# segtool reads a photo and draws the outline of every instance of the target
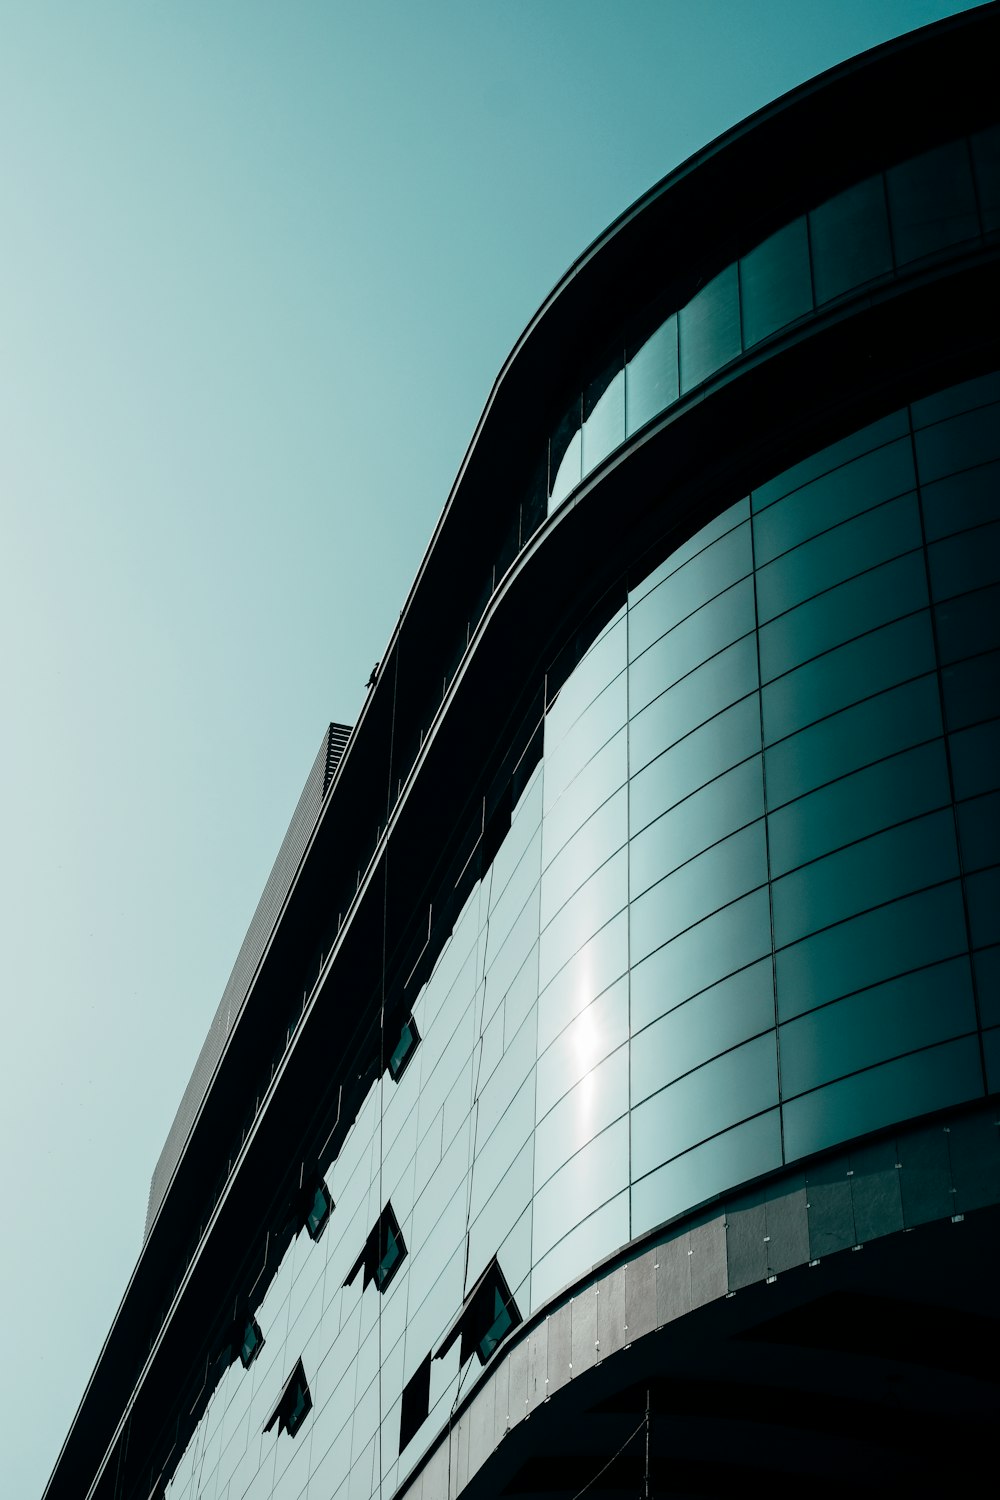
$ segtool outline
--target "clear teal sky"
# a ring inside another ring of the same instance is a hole
[[[0,1052],[0,1284],[4,1289],[0,1400],[0,1490],[13,1497],[40,1495],[139,1251],[150,1175],[327,720],[353,721],[500,364],[539,302],[586,243],[656,179],[746,113],[848,55],[965,6],[948,0],[138,0],[4,0],[0,7],[0,800],[3,1048]]]

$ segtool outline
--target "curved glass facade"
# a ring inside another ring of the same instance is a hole
[[[545,708],[543,754],[514,806],[509,832],[469,897],[413,1009],[411,1049],[398,1081],[382,1073],[324,1179],[335,1207],[320,1238],[300,1231],[254,1314],[260,1343],[250,1365],[230,1364],[168,1488],[172,1500],[202,1495],[367,1495],[396,1489],[441,1431],[481,1368],[453,1331],[498,1266],[515,1322],[541,1308],[603,1258],[716,1194],[868,1132],[980,1097],[1000,1084],[996,838],[1000,784],[997,676],[1000,646],[1000,376],[956,386],[850,435],[731,506],[643,578],[622,580],[621,602]],[[295,1442],[264,1429],[296,1359],[308,1381],[311,1410]],[[356,1275],[387,1216],[393,1225],[391,1274]]]

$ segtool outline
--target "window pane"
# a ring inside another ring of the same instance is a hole
[[[765,769],[768,804],[772,808],[837,777],[890,754],[939,736],[942,732],[937,680],[931,675],[889,691],[872,700],[850,708],[765,751]]]
[[[888,1059],[975,1030],[976,1018],[968,959],[962,958],[913,973],[824,1007],[780,1027],[779,1038],[783,1097],[787,1098]]]
[[[632,900],[658,880],[721,839],[761,817],[764,811],[761,757],[757,756],[721,776],[652,823],[633,839],[630,848],[630,896]]]
[[[942,678],[947,728],[954,730],[973,724],[1000,711],[1000,652],[992,652],[957,665],[943,668]]]
[[[959,874],[953,817],[950,808],[876,835],[819,860],[775,881],[772,888],[775,946],[792,943],[807,934],[865,909]]]
[[[719,1135],[665,1165],[632,1187],[632,1234],[637,1235],[728,1188],[781,1166],[782,1158],[779,1111],[775,1109]]]
[[[634,1037],[631,1044],[631,1096],[633,1105],[694,1068],[760,1032],[773,1027],[775,1019],[771,960],[763,960],[705,991],[665,1015]]]
[[[631,975],[631,1009],[632,1027],[635,1032],[685,1000],[771,951],[770,907],[767,890],[761,889],[733,903],[659,949],[647,959],[634,965]]]
[[[750,697],[728,709],[679,742],[632,778],[630,786],[630,828],[634,831],[644,827],[668,809],[719,774],[760,752],[760,728],[759,707],[755,697]]]
[[[925,563],[922,551],[916,551],[870,570],[813,598],[762,627],[759,636],[762,681],[768,681],[830,649],[894,619],[926,607],[928,600]]]
[[[626,367],[626,406],[628,435],[632,434],[678,399],[677,316],[672,314],[632,355]]]
[[[969,871],[985,868],[995,864],[1000,856],[1000,794],[992,794],[960,804],[958,808],[959,834],[964,870]]]
[[[1000,784],[1000,721],[993,721],[982,725],[953,734],[949,738],[956,800],[977,796],[981,793],[997,789]]]
[[[935,1111],[979,1096],[983,1091],[977,1040],[968,1037],[898,1059],[796,1099],[783,1107],[785,1154],[788,1161],[904,1119]]]
[[[937,631],[939,656],[942,662],[950,662],[970,656],[980,651],[1000,646],[1000,587],[990,587],[967,596],[952,598],[946,603],[935,607],[934,614]]]
[[[748,578],[736,584],[689,616],[657,641],[629,666],[629,700],[631,712],[635,713],[667,688],[736,640],[753,631],[755,623],[753,580]]]
[[[783,1021],[831,1000],[911,970],[966,952],[965,918],[959,881],[873,910],[776,953],[778,1015]]]
[[[915,433],[918,474],[923,484],[954,472],[1000,458],[1000,405],[991,405],[969,411]]]
[[[967,143],[962,139],[930,151],[890,169],[886,175],[896,265],[903,265],[935,252],[978,237],[979,227]]]
[[[922,488],[922,498],[927,540],[932,541],[983,523],[1000,519],[1000,463],[991,463],[946,478]]]
[[[634,660],[650,645],[705,603],[751,572],[753,563],[749,522],[743,524],[704,550],[628,609],[629,658]]]
[[[804,216],[792,222],[772,235],[740,261],[740,276],[745,343],[748,347],[813,309],[806,223]]]
[[[618,366],[595,381],[584,393],[584,420],[582,445],[583,473],[587,474],[604,458],[625,441],[625,385],[624,372],[619,361]]]
[[[634,774],[667,748],[757,687],[757,652],[753,635],[748,635],[712,658],[687,677],[656,698],[645,708],[635,712],[630,724],[630,765]]]
[[[937,740],[845,777],[770,814],[768,828],[772,877],[779,875],[865,835],[949,804],[950,790],[943,741]]]
[[[581,462],[582,448],[580,427],[581,423],[581,406],[578,398],[559,425],[550,441],[549,488],[549,508],[550,512],[580,481],[582,476]]]
[[[830,470],[753,517],[756,565],[767,562],[814,536],[875,507],[878,503],[904,494],[915,487],[915,479],[911,442],[907,439],[887,444]]]
[[[845,437],[806,458],[758,487],[752,494],[752,508],[756,516],[772,503],[817,478],[860,456],[894,440],[910,438],[907,412],[902,409],[864,428],[853,431]]]
[[[846,190],[811,212],[809,217],[813,257],[816,300],[819,305],[851,289],[891,271],[892,265],[882,176],[878,174]]]
[[[1000,942],[1000,869],[994,868],[968,877],[965,882],[968,905],[972,943],[974,947],[987,947]]]
[[[766,881],[767,869],[764,823],[760,821],[732,835],[686,864],[633,901],[630,908],[630,954],[634,963],[696,922]]]
[[[679,330],[681,389],[686,392],[692,389],[741,352],[737,267],[733,263],[705,285],[679,313]]]
[[[920,547],[922,541],[916,495],[909,494],[880,505],[813,538],[758,570],[759,613],[762,621],[770,619],[822,591],[877,564]]]
[[[935,599],[942,599],[1000,581],[1000,523],[993,523],[934,543],[927,549],[932,591]]]
[[[641,1176],[700,1141],[752,1115],[760,1113],[777,1102],[777,1066],[774,1034],[766,1034],[731,1051],[678,1080],[633,1109],[631,1115],[632,1137],[632,1176]]]
[[[765,743],[772,742],[856,701],[934,668],[934,651],[929,612],[924,612],[882,628],[833,651],[765,686],[761,691]]]

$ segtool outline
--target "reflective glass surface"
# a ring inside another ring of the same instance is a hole
[[[892,263],[883,178],[880,174],[854,185],[811,212],[809,218],[816,300],[818,305],[891,271]]]
[[[741,352],[741,340],[737,266],[731,265],[710,280],[679,312],[680,383],[682,392],[692,389]]]
[[[740,280],[745,344],[747,348],[813,309],[807,226],[804,216],[785,226],[740,260]]]
[[[677,317],[673,314],[654,331],[629,358],[626,368],[626,414],[628,435],[632,434],[677,400],[679,392],[677,338]]]

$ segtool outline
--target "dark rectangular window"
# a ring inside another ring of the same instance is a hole
[[[399,1446],[400,1455],[428,1416],[429,1398],[431,1356],[429,1351],[404,1387],[402,1393]]]

